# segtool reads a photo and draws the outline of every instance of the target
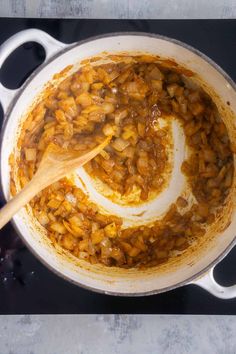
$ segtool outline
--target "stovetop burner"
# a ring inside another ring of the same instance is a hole
[[[203,290],[194,286],[183,287],[167,293],[147,297],[127,298],[110,296],[94,293],[66,282],[51,272],[36,259],[24,245],[11,224],[7,224],[0,232],[0,314],[81,313],[142,313],[183,314],[236,314],[236,300],[218,300]],[[103,33],[125,31],[137,31],[157,33],[181,40],[193,46],[209,56],[215,61],[235,80],[236,49],[235,44],[236,20],[147,20],[143,21],[129,20],[58,20],[14,19],[0,19],[0,44],[15,33],[21,30],[34,27],[42,29],[61,41],[70,43]],[[31,43],[27,43],[15,51],[6,62],[0,72],[0,80],[7,88],[18,88],[27,77],[44,59],[44,52],[41,46]],[[236,269],[235,265],[236,248],[216,267],[215,274],[216,278],[224,287],[236,283]],[[1,206],[3,203],[3,198],[1,198]],[[2,122],[2,111],[0,117]]]

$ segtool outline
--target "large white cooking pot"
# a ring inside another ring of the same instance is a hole
[[[10,176],[9,156],[13,151],[17,154],[16,142],[20,129],[20,125],[30,107],[36,102],[49,80],[54,84],[79,68],[81,60],[94,56],[100,56],[102,52],[114,53],[119,52],[141,52],[154,54],[164,58],[172,59],[181,65],[193,71],[198,79],[213,98],[228,128],[231,142],[236,142],[236,92],[234,83],[217,65],[204,55],[196,50],[180,42],[154,34],[138,33],[120,33],[101,36],[77,43],[67,45],[56,40],[44,32],[36,29],[28,29],[13,36],[0,47],[0,68],[8,56],[19,46],[28,41],[40,43],[44,47],[46,54],[45,62],[34,72],[20,89],[10,90],[0,85],[0,100],[2,104],[5,116],[1,139],[1,182],[4,195],[7,200],[10,196],[9,190]],[[216,264],[221,261],[235,244],[236,224],[235,201],[235,177],[230,204],[225,210],[229,217],[226,224],[211,237],[203,239],[198,248],[192,249],[181,257],[165,265],[146,270],[107,268],[100,265],[91,265],[81,260],[75,259],[61,250],[53,247],[45,234],[24,208],[13,218],[13,222],[22,239],[31,251],[50,269],[67,280],[89,289],[107,294],[133,296],[154,294],[170,290],[184,285],[193,284],[201,286],[217,297],[227,299],[236,297],[236,286],[224,287],[217,284],[213,276],[213,270]],[[61,78],[53,79],[54,74],[60,72],[69,65],[72,67]]]

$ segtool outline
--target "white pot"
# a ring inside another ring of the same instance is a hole
[[[14,90],[7,89],[0,84],[0,98],[5,114],[5,121],[2,129],[1,146],[1,182],[5,199],[9,198],[10,167],[8,162],[10,153],[15,149],[21,121],[48,81],[52,80],[53,76],[69,65],[73,66],[67,75],[79,68],[80,61],[92,56],[97,56],[105,51],[111,53],[123,51],[140,52],[147,52],[166,58],[173,59],[178,63],[196,73],[206,89],[212,93],[219,110],[227,120],[227,124],[231,141],[236,141],[235,117],[236,113],[236,92],[234,83],[215,63],[198,51],[180,42],[161,36],[143,33],[123,33],[101,36],[70,45],[66,45],[54,39],[44,32],[36,29],[28,29],[13,36],[0,47],[0,67],[13,50],[25,42],[32,41],[40,43],[46,51],[46,60],[30,77],[20,89]],[[232,202],[231,206],[233,210],[231,221],[223,230],[207,240],[197,249],[176,262],[153,269],[138,271],[134,269],[126,270],[114,268],[105,268],[100,265],[91,265],[67,255],[53,247],[47,237],[33,221],[31,217],[24,208],[13,218],[13,222],[22,239],[31,251],[50,269],[67,280],[84,287],[100,292],[110,294],[132,296],[154,294],[170,290],[184,285],[193,284],[201,286],[217,297],[226,299],[236,297],[236,286],[228,287],[223,287],[217,284],[213,276],[214,266],[228,253],[235,243],[236,218],[235,207],[235,179],[232,191]],[[225,103],[230,101],[230,107]]]

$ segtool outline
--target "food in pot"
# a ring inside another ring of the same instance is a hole
[[[34,215],[46,231],[53,243],[58,244],[78,258],[94,263],[101,263],[107,266],[130,267],[155,266],[164,262],[182,252],[204,235],[208,225],[212,224],[224,203],[230,190],[234,171],[233,156],[226,127],[212,99],[200,88],[191,82],[191,73],[181,70],[170,62],[147,56],[130,57],[126,57],[120,62],[98,65],[88,64],[66,79],[35,107],[30,113],[24,123],[22,133],[19,139],[20,153],[18,164],[18,175],[22,187],[32,178],[48,144],[52,142],[66,149],[76,150],[81,154],[94,147],[103,140],[104,136],[113,135],[111,143],[95,158],[85,166],[87,173],[103,182],[110,189],[124,198],[136,190],[139,196],[139,203],[144,203],[158,195],[166,185],[170,170],[171,159],[168,152],[171,141],[170,121],[175,119],[182,125],[190,155],[181,165],[194,198],[191,202],[181,194],[163,217],[149,224],[137,227],[124,227],[122,218],[100,211],[98,206],[91,202],[86,195],[67,178],[53,184],[38,194],[30,204]],[[15,186],[13,182],[10,189],[15,193]]]

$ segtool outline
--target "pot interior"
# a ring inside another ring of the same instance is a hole
[[[9,198],[10,171],[9,156],[13,151],[17,155],[17,141],[20,133],[21,125],[27,113],[40,99],[50,85],[56,85],[67,76],[78,70],[83,60],[94,56],[100,57],[102,61],[107,60],[107,53],[117,54],[122,52],[130,55],[144,53],[161,56],[161,58],[173,60],[181,66],[195,72],[194,79],[201,84],[213,99],[228,129],[231,142],[235,150],[236,132],[235,122],[236,108],[236,93],[232,83],[225,77],[224,73],[200,55],[174,41],[147,35],[134,35],[116,35],[94,39],[77,45],[70,46],[63,52],[37,70],[26,83],[19,96],[12,106],[8,114],[2,142],[1,161],[2,185],[5,197]],[[196,247],[191,247],[180,256],[156,268],[151,268],[143,270],[131,269],[109,268],[99,265],[91,265],[84,261],[76,259],[59,248],[52,246],[43,229],[32,217],[31,213],[24,208],[13,218],[15,224],[24,241],[36,256],[40,258],[48,267],[64,277],[74,282],[96,290],[105,292],[130,295],[157,292],[183,284],[213,263],[234,241],[234,231],[236,226],[235,207],[235,175],[233,185],[223,216],[218,221],[216,226],[200,241]],[[59,72],[63,72],[58,76],[53,76]]]

